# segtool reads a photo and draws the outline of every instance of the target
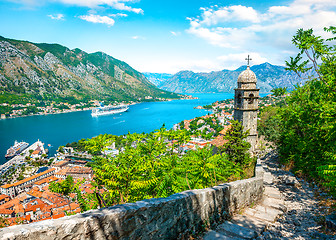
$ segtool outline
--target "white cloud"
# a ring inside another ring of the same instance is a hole
[[[327,35],[323,31],[323,27],[332,25],[336,25],[336,0],[293,0],[289,5],[273,6],[263,12],[258,11],[250,7],[238,5],[223,7],[200,8],[201,13],[198,17],[192,18],[187,18],[190,23],[190,27],[186,31],[191,34],[205,40],[212,45],[228,49],[228,53],[237,54],[240,52],[255,52],[262,53],[263,56],[274,55],[270,58],[275,59],[281,54],[283,58],[286,52],[292,52],[293,48],[291,40],[298,28],[313,28],[316,33],[323,36]]]
[[[233,21],[238,22],[238,21],[249,22],[255,23],[260,22],[260,17],[256,10],[255,11],[252,7],[248,7],[239,5],[233,5],[235,6],[226,7],[222,7],[215,10],[216,9],[210,8],[201,8],[199,9],[203,11],[201,18],[195,19],[195,20],[201,24],[204,24],[208,26],[215,25],[225,22],[229,21]]]
[[[117,3],[112,3],[111,6],[116,9],[119,10],[123,10],[133,12],[139,14],[143,14],[143,10],[140,8],[133,8],[129,6],[126,6],[124,3],[120,2],[115,2]]]
[[[42,3],[48,2],[55,3],[53,2],[58,2],[71,5],[81,6],[85,7],[94,8],[108,6],[115,9],[120,10],[132,12],[139,14],[143,14],[143,10],[140,8],[134,8],[130,6],[129,6],[125,4],[130,4],[135,3],[140,1],[138,0],[8,0],[21,4],[31,6],[38,5]]]
[[[53,15],[46,15],[49,17],[54,20],[64,20],[64,15],[62,14],[55,14]]]
[[[113,19],[107,16],[103,16],[91,14],[87,15],[83,15],[78,17],[81,19],[90,22],[94,23],[98,23],[107,24],[109,26],[113,26],[115,22]]]
[[[133,12],[139,14],[139,13],[143,14],[143,10],[139,8],[134,8],[126,5],[125,3],[128,3],[137,2],[137,0],[53,0],[56,1],[61,2],[67,4],[73,5],[82,6],[93,8],[101,6],[109,6],[115,9]]]
[[[109,16],[114,17],[126,17],[129,15],[122,13],[118,13],[116,14],[109,14]]]

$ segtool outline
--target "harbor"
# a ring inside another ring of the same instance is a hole
[[[19,167],[24,164],[25,164],[25,161],[26,157],[30,157],[35,158],[39,157],[45,154],[46,155],[47,153],[43,143],[39,140],[34,143],[28,147],[18,155],[9,160],[0,166],[0,176],[2,176],[6,174],[9,170],[13,168],[15,169]]]
[[[194,109],[195,106],[210,104],[216,101],[234,97],[232,93],[222,93],[218,94],[192,94],[199,99],[177,100],[162,102],[146,102],[133,105],[129,105],[129,108],[127,112],[96,117],[91,117],[91,111],[81,111],[59,114],[39,115],[21,118],[4,119],[0,121],[0,164],[6,162],[5,155],[8,148],[13,145],[15,140],[21,140],[29,143],[33,143],[38,139],[53,146],[49,150],[49,156],[53,156],[56,152],[59,146],[76,141],[83,138],[91,138],[100,134],[108,133],[116,135],[138,132],[150,132],[161,127],[164,123],[167,128],[172,128],[174,124],[186,119],[191,119],[198,116],[206,115],[208,111],[201,109]]]

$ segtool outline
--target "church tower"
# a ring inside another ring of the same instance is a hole
[[[243,126],[245,131],[249,129],[249,135],[246,140],[248,142],[251,144],[250,152],[254,152],[257,142],[257,136],[258,138],[257,129],[257,117],[258,107],[259,89],[256,88],[257,78],[253,71],[250,70],[249,61],[251,60],[248,55],[247,62],[248,60],[247,69],[240,74],[238,78],[238,86],[235,90],[234,107],[234,119],[240,121]]]

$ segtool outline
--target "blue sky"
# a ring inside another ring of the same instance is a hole
[[[72,49],[77,47],[87,52],[102,51],[128,63],[137,70],[143,72],[158,72],[175,73],[181,70],[206,71],[215,71],[225,69],[234,69],[246,63],[244,60],[248,53],[252,58],[252,64],[259,64],[267,61],[273,64],[282,65],[288,58],[296,53],[296,49],[291,45],[291,38],[298,28],[313,28],[317,34],[325,34],[322,30],[324,26],[336,25],[336,0],[290,0],[280,1],[268,0],[251,1],[233,0],[229,1],[179,0],[162,1],[156,0],[0,0],[0,35],[5,37],[36,42],[59,43]]]

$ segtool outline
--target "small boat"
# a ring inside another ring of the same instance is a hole
[[[104,106],[98,107],[93,109],[91,115],[94,117],[104,115],[115,114],[124,112],[128,110],[129,109],[128,105],[117,105],[113,106],[114,105],[110,106]]]
[[[7,152],[5,156],[6,159],[10,159],[18,155],[23,151],[29,146],[29,144],[25,142],[19,142],[15,141],[13,146],[8,149]]]

